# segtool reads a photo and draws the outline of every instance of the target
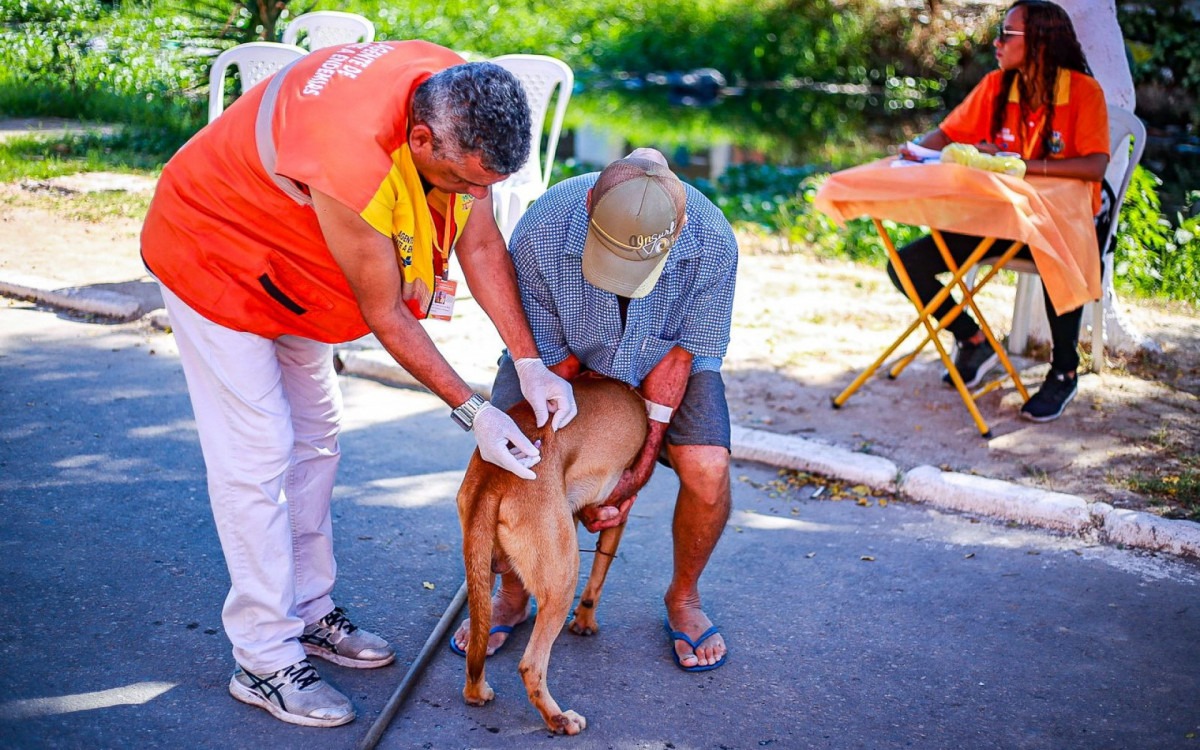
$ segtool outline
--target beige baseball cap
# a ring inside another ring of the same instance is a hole
[[[640,298],[650,293],[660,276],[670,250],[679,235],[686,217],[686,194],[682,183],[666,166],[649,159],[630,156],[612,163],[602,171],[592,189],[589,228],[584,247],[582,268],[585,279],[595,286],[625,297]]]

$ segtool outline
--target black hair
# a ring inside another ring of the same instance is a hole
[[[1053,123],[1055,103],[1056,82],[1060,69],[1072,70],[1091,76],[1091,72],[1069,16],[1061,6],[1047,0],[1016,0],[1009,9],[1024,8],[1024,27],[1025,60],[1022,66],[1024,75],[1017,69],[1005,71],[993,107],[992,134],[999,133],[1003,126],[1009,93],[1015,79],[1023,102],[1028,102],[1030,93],[1026,88],[1026,78],[1039,81],[1043,92],[1047,98],[1046,123]],[[1043,154],[1051,154],[1050,144],[1053,134],[1052,127],[1045,127],[1042,136]]]
[[[412,101],[412,117],[430,128],[434,137],[434,154],[454,158],[469,154],[478,154],[482,168],[498,174],[509,175],[519,170],[529,157],[532,139],[532,117],[525,93],[519,81],[508,71],[494,63],[474,62],[455,66],[436,73],[417,87]]]

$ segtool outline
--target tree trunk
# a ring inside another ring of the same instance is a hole
[[[1118,23],[1115,0],[1056,0],[1071,18],[1077,37],[1094,76],[1101,86],[1107,103],[1132,112],[1136,105],[1136,95],[1123,37]],[[1111,301],[1105,311],[1105,339],[1108,347],[1120,352],[1131,353],[1143,349],[1157,350],[1157,345],[1134,328],[1122,314],[1120,302],[1112,289],[1111,280],[1105,279],[1104,294]],[[1039,294],[1034,296],[1038,298],[1030,322],[1030,338],[1044,342],[1049,342],[1049,332]],[[1128,164],[1129,156],[1125,150],[1120,149],[1111,156],[1108,174],[1115,190]],[[1090,314],[1084,314],[1084,326],[1093,319]]]
[[[1114,104],[1132,112],[1135,107],[1135,92],[1122,33],[1118,24],[1115,0],[1058,0],[1058,4],[1066,10],[1072,21],[1075,31],[1093,74],[1102,87],[1108,104]]]

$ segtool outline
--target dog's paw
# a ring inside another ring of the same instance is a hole
[[[476,686],[468,684],[464,687],[463,694],[464,700],[467,704],[477,706],[482,706],[495,697],[495,692],[485,680],[480,685]]]
[[[586,718],[572,710],[567,710],[551,718],[554,723],[550,728],[558,734],[576,735],[586,728],[587,724]]]
[[[568,625],[568,629],[574,634],[582,636],[590,636],[596,634],[599,630],[598,623],[593,610],[584,610],[577,608],[571,620]]]

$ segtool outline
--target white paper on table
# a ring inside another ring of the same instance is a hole
[[[892,167],[897,167],[914,166],[922,164],[940,163],[941,155],[941,151],[930,149],[919,145],[915,142],[910,141],[905,146],[906,150],[918,160],[912,160],[901,157],[892,162]]]

